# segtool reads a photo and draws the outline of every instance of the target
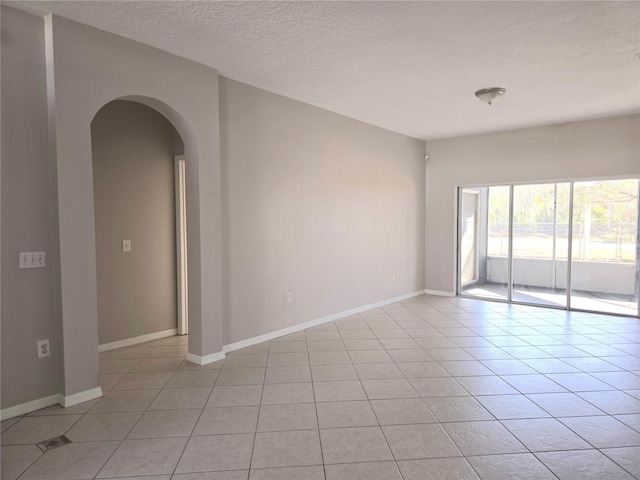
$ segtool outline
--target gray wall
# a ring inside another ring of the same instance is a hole
[[[447,139],[427,142],[427,150],[432,159],[427,163],[426,212],[427,231],[425,239],[426,289],[450,293],[455,292],[457,186],[476,186],[506,183],[516,183],[640,176],[640,115],[623,116]]]
[[[220,104],[225,246],[225,308],[224,341],[228,344],[326,316],[424,289],[424,142],[362,123],[324,110],[221,77],[220,82]],[[293,303],[284,303],[287,290],[293,293]]]
[[[93,163],[98,299],[98,322],[99,344],[103,344],[176,328],[176,270],[174,172],[174,143],[175,129],[162,115],[145,105],[126,101],[113,101],[99,111],[91,124]],[[131,239],[132,252],[122,252],[122,239]]]
[[[3,7],[1,21],[2,46],[1,51],[1,119],[2,123],[1,152],[1,241],[2,249],[1,288],[1,340],[2,387],[1,404],[5,407],[59,393],[61,384],[61,337],[58,260],[56,239],[56,198],[53,173],[49,158],[45,64],[44,24],[41,18]],[[20,251],[45,251],[47,267],[39,269],[18,269],[18,255]],[[51,339],[52,357],[37,359],[36,340]]]

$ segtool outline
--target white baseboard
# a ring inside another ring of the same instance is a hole
[[[81,392],[67,396],[60,395],[60,405],[66,408],[81,403],[101,397],[103,395],[101,387],[97,387],[92,389]]]
[[[223,350],[222,352],[218,352],[211,354],[203,356],[199,356],[194,354],[188,353],[186,357],[187,361],[194,363],[198,365],[205,365],[221,360],[225,359],[225,353]]]
[[[386,305],[418,296],[424,294],[424,290],[414,292],[378,302],[320,318],[265,334],[223,346],[223,351],[227,353],[277,338],[325,323],[366,311],[374,308],[378,308]]]
[[[127,347],[154,340],[156,340],[177,335],[177,328],[168,330],[157,332],[136,337],[126,339],[106,344],[100,345],[99,344],[98,351],[103,352],[125,347]]]
[[[451,292],[436,290],[425,289],[424,293],[431,295],[449,297],[455,297],[455,293]]]
[[[10,407],[0,410],[0,420],[4,420],[23,415],[48,407],[58,404],[61,396],[58,394],[57,394],[41,398],[21,404]]]

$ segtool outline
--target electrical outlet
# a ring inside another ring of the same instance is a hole
[[[131,244],[131,240],[123,240],[122,243],[122,251],[125,252],[131,252],[132,248]]]
[[[293,303],[292,292],[286,292],[286,303]]]
[[[392,281],[395,281],[396,279],[396,272],[392,272]]]
[[[51,356],[50,345],[50,339],[45,339],[47,340],[37,341],[38,358],[42,358]]]
[[[19,252],[19,269],[32,268],[42,268],[46,266],[46,259],[45,252]]]

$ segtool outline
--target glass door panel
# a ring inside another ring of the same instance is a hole
[[[460,190],[459,227],[459,292],[465,295],[483,298],[508,300],[509,254],[509,232],[510,186],[497,186],[495,187],[468,187]]]
[[[574,308],[601,312],[631,315],[638,315],[637,253],[638,219],[638,199],[639,183],[637,179],[579,182],[574,182],[570,306]]]
[[[512,276],[513,280],[512,301],[518,302],[559,307],[566,307],[567,301],[566,289],[568,242],[568,220],[570,183],[552,184],[515,185],[513,192]]]

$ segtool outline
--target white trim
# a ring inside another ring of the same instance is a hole
[[[411,298],[424,294],[426,290],[422,290],[403,295],[371,304],[365,306],[359,307],[310,321],[244,340],[223,346],[223,351],[227,353],[267,341],[325,323],[372,309],[384,306],[393,303]]]
[[[177,314],[178,334],[183,335],[188,334],[188,278],[187,255],[187,222],[186,199],[186,160],[185,155],[178,155],[174,157],[175,165],[175,207],[176,229],[176,257],[177,289]]]
[[[424,293],[431,295],[449,297],[455,297],[455,293],[451,292],[436,290],[425,289]]]
[[[67,396],[60,395],[60,405],[65,408],[69,407],[91,400],[101,397],[103,394],[101,387],[98,387]]]
[[[4,420],[23,415],[48,407],[59,404],[61,396],[57,394],[50,396],[41,398],[21,404],[10,407],[0,410],[0,420]]]
[[[194,363],[198,365],[205,365],[221,360],[225,359],[225,353],[224,351],[218,352],[204,356],[199,356],[191,353],[187,353],[186,360],[190,362]]]
[[[98,352],[103,352],[134,345],[173,336],[177,335],[177,328],[158,332],[122,340],[98,346]]]

